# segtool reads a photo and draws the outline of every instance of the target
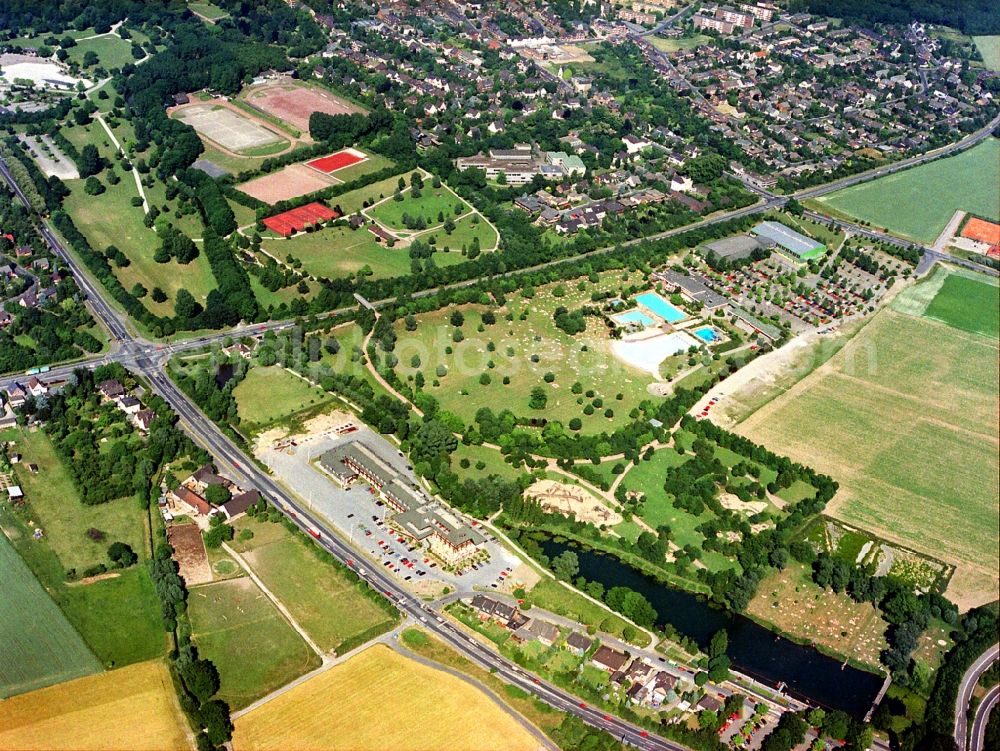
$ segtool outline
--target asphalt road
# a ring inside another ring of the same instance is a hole
[[[955,710],[955,734],[954,738],[958,751],[966,751],[968,734],[968,711],[973,692],[981,676],[990,666],[993,662],[1000,658],[1000,643],[994,645],[979,657],[967,670],[963,677],[959,687]],[[985,729],[985,719],[982,727]],[[972,751],[979,751],[975,747]],[[979,720],[978,714],[975,720]]]
[[[997,704],[1000,699],[1000,684],[992,688],[984,697],[977,710],[977,713],[974,719],[970,741],[970,751],[984,751],[985,741],[985,730],[991,714],[995,709]]]

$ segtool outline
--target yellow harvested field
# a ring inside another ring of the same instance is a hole
[[[0,703],[0,749],[55,751],[64,749],[76,751],[134,749],[145,751],[174,751],[191,748],[185,719],[180,710],[168,670],[161,661],[149,661],[67,682],[11,698]]]
[[[379,751],[402,747],[411,751],[438,749],[477,751],[537,749],[542,743],[484,694],[458,678],[406,658],[383,645],[376,645],[347,661],[311,679],[236,720],[233,744],[235,751],[320,751]]]

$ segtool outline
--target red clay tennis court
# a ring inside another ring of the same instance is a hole
[[[974,217],[972,217],[967,222],[961,234],[964,237],[992,245],[1000,244],[1000,225]]]
[[[307,162],[308,166],[321,172],[328,174],[348,166],[364,161],[365,156],[351,150],[344,150]]]
[[[294,232],[301,231],[310,226],[340,217],[338,213],[317,202],[313,202],[262,220],[265,226],[283,237],[288,237]]]

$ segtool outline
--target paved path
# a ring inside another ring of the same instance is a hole
[[[100,123],[113,143],[117,151],[126,156],[124,150],[109,126],[104,119],[102,113],[97,112],[93,115]],[[139,195],[142,199],[142,204],[144,213],[149,214],[149,206],[147,198],[142,185],[140,176],[137,170],[133,164],[131,172],[134,178]]]
[[[551,751],[558,751],[558,747],[554,744],[536,727],[502,700],[494,691],[478,680],[458,670],[431,660],[413,652],[401,644],[397,638],[388,642],[391,648],[405,657],[432,669],[447,673],[472,686],[487,696],[503,711],[509,715],[528,732],[539,741],[539,748],[549,749]]]
[[[955,709],[955,724],[954,739],[958,751],[966,751],[967,747],[968,731],[968,713],[969,705],[976,687],[982,674],[1000,657],[1000,642],[991,647],[972,663],[965,673],[959,686]]]
[[[957,210],[947,224],[931,247],[936,251],[941,252],[946,250],[948,243],[957,231],[966,214],[964,210]]]
[[[311,638],[308,634],[297,622],[281,601],[271,592],[241,556],[224,541],[221,547],[241,566],[251,579],[277,608],[289,623],[299,634],[316,654],[322,658],[326,659],[326,654]]]

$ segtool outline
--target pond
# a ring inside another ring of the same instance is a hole
[[[728,634],[728,652],[733,668],[773,688],[783,682],[789,695],[829,709],[839,709],[861,720],[870,708],[882,685],[883,677],[843,665],[841,661],[824,655],[811,647],[798,644],[776,634],[746,617],[716,607],[697,595],[662,584],[613,557],[550,539],[541,542],[542,551],[551,558],[571,548],[579,558],[579,574],[589,581],[599,582],[607,589],[618,586],[627,587],[645,596],[655,609],[662,623],[670,623],[680,633],[694,639],[704,650],[715,632],[725,628]]]

